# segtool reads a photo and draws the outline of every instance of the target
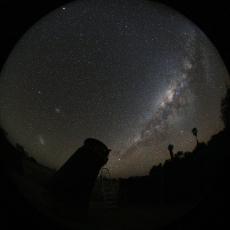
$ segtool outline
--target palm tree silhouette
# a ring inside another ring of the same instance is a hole
[[[170,144],[169,143],[168,148],[170,155],[171,159],[173,159],[174,155],[173,156],[173,151],[174,145]]]
[[[197,146],[199,144],[197,134],[198,136],[198,129],[197,128],[193,128],[192,131],[192,133],[195,137],[197,142]]]

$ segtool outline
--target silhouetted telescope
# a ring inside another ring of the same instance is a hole
[[[56,199],[58,203],[60,201],[68,206],[76,206],[82,214],[87,212],[89,203],[90,195],[94,186],[94,184],[102,166],[107,163],[110,150],[105,144],[98,140],[93,138],[89,138],[84,141],[84,145],[77,150],[66,162],[56,173],[51,180],[47,187],[51,193]]]

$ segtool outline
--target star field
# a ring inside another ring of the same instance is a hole
[[[41,163],[53,168],[59,168],[76,149],[80,147],[86,138],[91,137],[101,139],[112,151],[107,165],[113,176],[145,175],[152,166],[169,158],[167,147],[169,143],[174,144],[176,150],[192,150],[196,144],[190,129],[197,126],[199,141],[208,141],[211,136],[224,128],[220,116],[220,102],[225,93],[225,87],[229,80],[229,75],[217,51],[205,35],[192,23],[175,11],[159,4],[146,1],[129,0],[125,1],[90,1],[86,0],[71,3],[56,10],[43,18],[24,35],[10,55],[1,74],[0,85],[0,117],[2,126],[6,129],[13,143],[17,142],[24,146],[26,150]]]

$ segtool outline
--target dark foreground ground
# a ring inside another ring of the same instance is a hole
[[[119,206],[113,209],[107,209],[100,203],[95,203],[91,202],[89,216],[87,220],[80,221],[81,223],[73,221],[67,221],[63,218],[55,217],[50,210],[49,199],[44,198],[44,191],[31,181],[25,179],[17,175],[13,175],[13,178],[17,178],[16,183],[12,181],[12,176],[2,171],[1,178],[1,225],[5,227],[0,229],[32,229],[36,230],[45,229],[55,229],[59,230],[64,229],[107,229],[105,230],[129,229],[201,229],[213,227],[219,229],[223,229],[227,222],[226,220],[228,216],[225,209],[227,192],[224,188],[217,187],[218,189],[213,188],[198,204],[190,203],[166,204],[162,204],[154,206],[131,206],[129,205]],[[58,208],[63,210],[65,208],[59,206]],[[74,210],[69,211],[74,213]],[[69,214],[65,212],[67,216]]]
[[[163,199],[149,205],[149,202],[145,203],[132,203],[129,198],[131,194],[135,193],[135,199],[141,197],[146,196],[145,200],[149,201],[148,197],[144,194],[148,194],[148,188],[142,183],[135,187],[128,186],[130,193],[120,202],[114,207],[110,209],[99,199],[91,198],[88,219],[82,219],[77,213],[78,209],[74,204],[71,208],[64,203],[56,202],[48,191],[44,185],[48,182],[54,172],[38,164],[30,159],[26,158],[20,163],[20,167],[15,167],[19,164],[13,164],[13,158],[2,164],[0,176],[1,185],[0,204],[1,213],[0,220],[0,229],[32,229],[36,230],[45,229],[55,229],[59,230],[70,229],[76,229],[89,230],[93,229],[112,230],[125,229],[129,230],[148,229],[175,229],[179,230],[186,229],[207,229],[211,228],[222,229],[226,229],[225,225],[229,223],[228,218],[228,211],[227,200],[228,196],[227,189],[229,182],[229,141],[229,132],[223,132],[213,137],[206,147],[199,148],[181,160],[182,164],[187,159],[191,162],[203,162],[195,160],[202,156],[207,156],[209,160],[207,161],[206,168],[199,164],[192,164],[192,175],[197,176],[196,180],[202,175],[205,180],[207,185],[203,189],[202,197],[194,201],[190,199],[186,201],[166,202]],[[181,191],[178,183],[170,187],[166,187],[166,191],[172,192],[172,190]],[[169,170],[167,175],[173,174],[178,167]],[[170,161],[172,165],[179,166],[176,159]],[[192,177],[186,177],[189,185]],[[140,177],[137,181],[144,181]],[[155,173],[160,169],[155,168]],[[187,187],[184,183],[182,187]],[[173,179],[171,176],[169,182]],[[193,190],[189,193],[193,194]],[[177,176],[175,178],[182,178]]]

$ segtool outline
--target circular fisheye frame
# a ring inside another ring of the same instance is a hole
[[[83,0],[73,2],[57,9],[45,16],[28,30],[13,49],[2,70],[0,80],[0,106],[1,140],[7,153],[5,158],[7,172],[28,202],[53,223],[68,228],[80,228],[120,229],[124,226],[128,229],[150,229],[164,226],[181,217],[197,205],[204,195],[211,190],[218,179],[219,168],[225,158],[229,125],[229,75],[215,47],[201,30],[193,23],[176,11],[162,4],[143,0],[110,1],[104,0],[93,1]]]

